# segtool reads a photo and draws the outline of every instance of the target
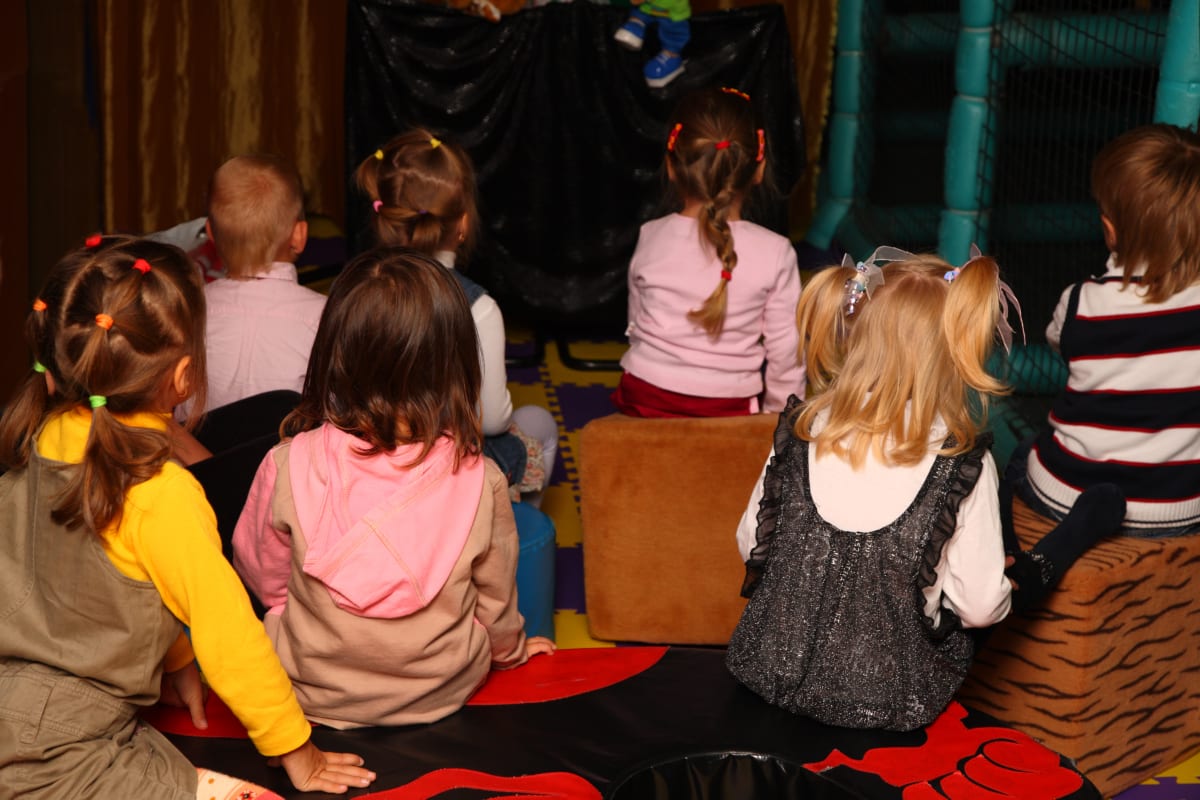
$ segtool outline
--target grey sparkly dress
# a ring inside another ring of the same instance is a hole
[[[987,441],[962,456],[937,458],[911,505],[887,527],[867,533],[843,531],[821,518],[811,498],[808,470],[808,443],[793,436],[790,423],[798,403],[793,401],[781,416],[775,435],[775,455],[766,471],[756,544],[747,563],[747,582],[742,592],[750,599],[728,645],[727,666],[739,681],[771,703],[832,725],[904,731],[926,726],[944,710],[963,681],[972,657],[972,642],[951,610],[942,608],[937,627],[925,614],[923,589],[933,585],[942,550],[954,532],[958,507],[977,482]],[[863,486],[863,502],[870,502],[870,486]]]

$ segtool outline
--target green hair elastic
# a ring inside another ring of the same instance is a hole
[[[32,367],[33,371],[40,373],[47,373],[47,368],[40,361],[34,360]]]
[[[107,405],[107,397],[102,395],[90,395],[88,398],[88,402],[92,409],[96,409]]]

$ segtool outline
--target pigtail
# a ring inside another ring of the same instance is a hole
[[[960,417],[971,414],[976,425],[985,424],[990,397],[1007,394],[1011,389],[987,371],[987,363],[994,347],[1000,308],[1000,287],[999,265],[989,256],[977,256],[958,269],[945,274],[954,276],[950,283],[943,313],[942,328],[947,350],[963,386],[963,396],[957,406],[964,410]],[[951,432],[957,438],[966,439],[968,423],[961,419],[956,423],[953,418],[956,414],[952,405],[944,413]]]
[[[831,266],[817,272],[804,287],[797,309],[797,323],[810,393],[814,395],[823,393],[841,370],[845,354],[844,342],[847,322],[843,312],[847,282],[856,275],[853,267]]]
[[[19,469],[26,465],[30,457],[34,435],[46,416],[51,404],[51,398],[47,389],[44,374],[34,371],[20,386],[10,399],[0,419],[0,464],[7,469]]]

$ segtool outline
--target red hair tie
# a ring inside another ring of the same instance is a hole
[[[758,146],[756,158],[756,162],[760,162],[764,159],[765,151],[765,137],[763,129],[760,128],[756,130]]]
[[[102,243],[102,234],[96,233],[89,236],[85,240],[85,246],[90,249],[97,247]]]
[[[669,152],[673,152],[675,148],[676,142],[682,128],[682,123],[677,123],[670,132],[667,142],[667,149]]]
[[[147,260],[139,258],[132,264],[132,269],[139,271],[144,275],[148,273],[151,269],[151,266]]]
[[[715,143],[715,149],[719,151],[726,149],[730,146],[730,142],[727,140],[722,140]]]
[[[98,326],[107,331],[113,327],[114,321],[110,315],[103,313],[95,315],[95,321]]]
[[[722,270],[720,274],[722,280],[727,282],[731,280],[732,274],[730,270]]]
[[[721,91],[728,94],[732,94],[740,97],[749,102],[751,100],[750,96],[746,93],[737,89],[728,87],[722,87]]]

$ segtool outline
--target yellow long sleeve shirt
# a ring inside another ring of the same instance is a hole
[[[166,656],[165,670],[174,671],[187,665],[194,655],[210,686],[242,722],[259,752],[267,756],[284,754],[306,743],[311,733],[289,679],[252,608],[241,581],[223,555],[214,514],[197,479],[179,465],[168,461],[157,475],[130,488],[119,520],[101,533],[104,551],[118,570],[130,579],[152,582],[168,610],[191,630],[191,641],[182,635]],[[71,464],[81,463],[91,423],[91,410],[77,408],[47,420],[35,444],[41,457]],[[146,413],[118,417],[126,425],[166,430],[166,416]]]

